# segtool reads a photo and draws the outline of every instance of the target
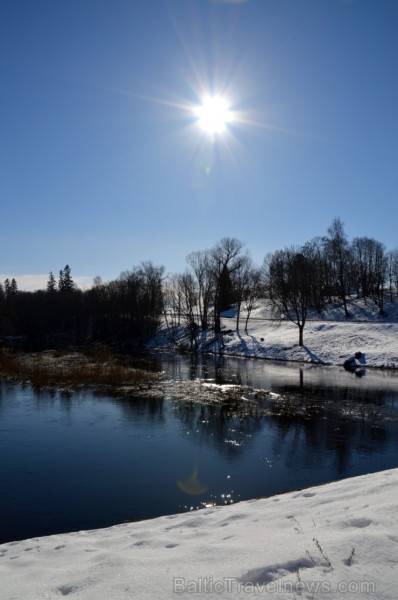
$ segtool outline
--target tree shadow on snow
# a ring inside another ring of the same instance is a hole
[[[303,349],[307,354],[308,355],[311,362],[321,364],[325,364],[323,360],[320,358],[307,347],[308,346],[303,345],[302,347]]]

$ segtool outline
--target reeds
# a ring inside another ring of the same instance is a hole
[[[38,353],[12,353],[6,350],[0,351],[0,373],[9,380],[13,380],[30,385],[35,388],[60,388],[65,387],[75,388],[87,386],[102,387],[148,386],[152,383],[159,381],[159,375],[143,369],[139,369],[131,366],[127,359],[123,359],[103,348],[96,348],[86,353],[61,351],[49,351]]]

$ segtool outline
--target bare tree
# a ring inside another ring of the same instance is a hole
[[[254,269],[251,259],[248,255],[244,255],[239,265],[233,274],[233,285],[235,294],[236,306],[236,329],[239,333],[239,327],[241,308],[242,303],[249,292],[249,288],[253,278],[251,276]]]
[[[260,298],[263,292],[263,287],[261,279],[261,270],[257,268],[252,268],[249,273],[249,278],[247,287],[244,292],[244,299],[246,311],[245,333],[248,333],[248,322],[256,300]]]
[[[387,256],[388,262],[388,274],[390,294],[390,300],[393,301],[393,289],[395,286],[395,291],[398,296],[398,248],[388,252]]]
[[[244,244],[235,238],[226,237],[221,240],[214,246],[211,252],[213,261],[214,289],[214,330],[217,334],[221,332],[221,312],[235,301],[232,279],[233,275],[247,259],[248,254],[243,252]]]
[[[386,279],[387,273],[387,268],[388,264],[384,245],[380,242],[375,242],[375,251],[374,274],[374,299],[379,307],[379,312],[382,317],[385,313],[384,308],[384,287]]]
[[[177,275],[173,275],[168,277],[164,284],[162,297],[163,299],[163,314],[168,331],[168,335],[174,342],[176,341],[181,318],[181,304],[182,302],[179,288],[176,279]]]
[[[349,245],[347,237],[344,231],[344,226],[342,222],[339,218],[335,218],[327,231],[329,236],[327,239],[329,249],[329,253],[334,273],[334,282],[339,291],[339,295],[342,299],[346,318],[349,316],[347,305],[347,289],[349,286],[348,276],[349,254]]]
[[[214,281],[213,272],[214,272],[212,255],[210,250],[205,250],[203,251],[196,251],[189,254],[187,260],[193,271],[197,281],[198,287],[198,306],[202,330],[207,330],[209,323],[209,313],[212,302],[214,285]]]
[[[122,272],[119,279],[114,285],[115,291],[113,295],[114,311],[118,316],[120,326],[133,335],[139,337],[142,342],[155,333],[159,324],[159,317],[162,311],[163,303],[163,289],[164,267],[153,265],[152,261],[147,261],[129,271]]]
[[[366,300],[369,296],[378,304],[381,315],[384,310],[384,286],[387,275],[388,261],[383,244],[375,239],[367,237],[355,238],[352,243],[352,262],[358,297],[362,296],[366,304]]]
[[[182,314],[183,319],[190,332],[190,336],[191,350],[193,347],[197,348],[197,336],[198,326],[196,322],[195,315],[198,300],[198,296],[194,276],[189,272],[184,272],[186,273],[175,275],[175,286],[179,304],[180,314]]]
[[[327,256],[325,252],[325,246],[324,239],[318,237],[306,243],[303,247],[303,251],[305,255],[312,263],[312,275],[311,279],[312,291],[312,301],[317,312],[319,313],[325,308],[325,292],[327,292],[330,281],[329,278],[329,270],[327,263]]]
[[[267,261],[267,287],[274,311],[279,317],[284,316],[299,327],[299,346],[303,346],[303,334],[309,308],[313,305],[313,289],[314,266],[310,257],[305,254],[305,248],[289,248],[275,252]]]
[[[143,261],[137,272],[142,281],[142,298],[143,304],[146,308],[146,316],[154,322],[156,322],[161,314],[163,283],[165,269],[164,266],[156,266],[150,261]]]

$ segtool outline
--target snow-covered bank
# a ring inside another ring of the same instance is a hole
[[[9,600],[55,600],[66,596],[78,600],[114,600],[166,598],[246,598],[252,596],[276,598],[302,598],[315,600],[337,598],[390,600],[397,597],[398,576],[398,468],[269,498],[249,501],[221,508],[212,508],[99,530],[57,535],[0,545],[0,597]]]
[[[397,303],[386,304],[387,313],[386,317],[380,317],[376,306],[371,303],[366,304],[361,300],[352,300],[349,304],[350,318],[346,319],[341,305],[336,305],[321,314],[311,314],[305,326],[303,347],[298,347],[298,327],[289,321],[270,321],[271,313],[265,302],[260,303],[252,313],[248,326],[248,333],[244,333],[245,325],[245,312],[241,315],[239,331],[236,331],[236,320],[232,311],[222,319],[224,333],[221,339],[212,339],[211,333],[198,341],[202,351],[219,353],[224,355],[326,364],[331,365],[343,365],[345,360],[360,352],[362,356],[358,363],[360,367],[398,368],[398,313]],[[165,327],[156,339],[157,345],[170,347],[174,345],[188,344],[186,331],[181,328],[177,331],[175,340],[170,340],[169,331]]]
[[[247,334],[240,332],[224,336],[225,344],[222,352],[226,355],[243,356],[281,360],[309,362],[333,365],[342,365],[347,358],[351,357],[357,352],[361,352],[362,356],[358,363],[364,367],[398,368],[398,323],[370,323],[308,322],[305,329],[304,346],[300,347],[297,343],[298,335],[297,327],[293,323],[283,322],[277,326],[269,322],[253,321]]]

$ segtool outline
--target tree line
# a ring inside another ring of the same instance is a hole
[[[341,220],[336,218],[327,231],[327,235],[315,238],[300,246],[281,249],[267,255],[260,267],[254,264],[243,242],[235,238],[225,237],[209,249],[191,252],[187,258],[187,268],[184,272],[166,276],[164,267],[148,261],[121,273],[117,279],[103,284],[101,277],[96,277],[91,288],[82,291],[74,283],[69,265],[60,270],[57,279],[50,271],[46,289],[33,292],[19,291],[16,279],[6,280],[0,287],[0,336],[25,336],[33,346],[46,346],[100,342],[122,346],[142,345],[155,334],[162,319],[166,322],[170,335],[176,335],[182,324],[189,331],[191,348],[196,348],[202,331],[212,330],[222,340],[221,313],[232,306],[235,310],[237,331],[241,326],[241,308],[245,309],[244,329],[247,333],[250,315],[257,299],[268,298],[275,318],[287,318],[298,326],[300,346],[304,343],[303,334],[309,310],[322,312],[328,304],[338,299],[344,308],[345,316],[349,318],[348,298],[354,296],[377,304],[381,316],[385,314],[385,298],[395,299],[398,288],[398,249],[387,252],[384,244],[370,237],[359,237],[349,241]]]
[[[69,265],[65,266],[59,273],[58,282],[50,271],[46,289],[33,292],[18,291],[16,282],[13,287],[0,285],[0,336],[25,336],[28,346],[33,348],[102,342],[110,345],[127,346],[143,344],[154,334],[158,326],[163,304],[162,295],[162,284],[164,276],[164,268],[155,266],[150,262],[144,262],[140,266],[124,272],[114,281],[103,283],[99,277],[95,278],[93,285],[90,289],[82,290],[74,283]]]
[[[398,250],[386,252],[384,244],[370,237],[356,237],[350,243],[340,219],[336,218],[327,231],[327,236],[316,238],[298,248],[292,247],[280,250],[266,257],[264,265],[264,275],[269,298],[276,314],[288,318],[299,327],[299,345],[303,345],[303,333],[309,310],[316,310],[319,314],[336,298],[341,301],[346,319],[350,317],[347,301],[353,294],[358,298],[363,298],[365,303],[372,300],[378,307],[380,316],[385,316],[385,299],[387,294],[392,302],[398,288]]]

